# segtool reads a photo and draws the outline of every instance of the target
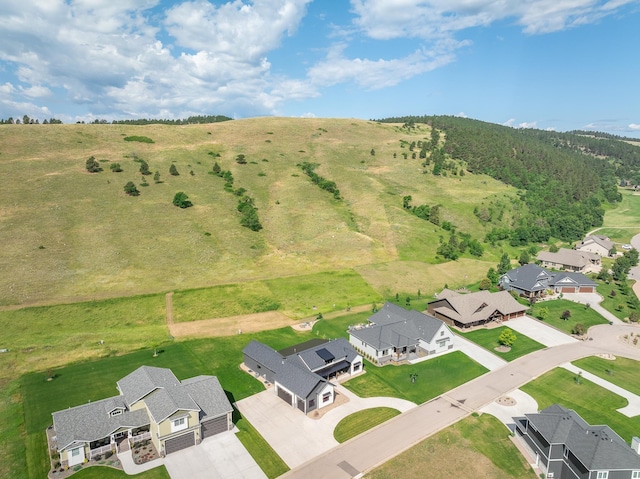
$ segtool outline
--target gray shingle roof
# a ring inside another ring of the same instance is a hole
[[[350,343],[344,338],[338,338],[301,352],[288,356],[287,360],[295,356],[301,359],[308,369],[312,371],[318,370],[325,366],[325,360],[317,353],[321,350],[324,349],[334,356],[334,361],[347,360],[350,364],[358,354]]]
[[[587,423],[574,411],[556,404],[536,414],[526,414],[527,420],[552,444],[565,444],[573,453],[589,470],[630,469],[640,469],[640,456],[619,436],[612,429],[605,425],[592,426]]]
[[[351,330],[350,334],[354,337],[363,341],[378,350],[382,350],[394,347],[398,348],[417,345],[420,339],[430,343],[434,336],[443,324],[443,322],[433,317],[414,310],[407,310],[391,303],[387,303],[369,318],[370,325],[364,328]]]
[[[200,411],[200,419],[211,418],[233,410],[216,376],[200,376],[179,382],[170,369],[143,366],[117,382],[122,395],[53,413],[54,427],[58,440],[59,449],[64,449],[74,441],[89,442],[104,438],[120,428],[132,428],[150,424],[151,419],[157,424],[178,411]],[[141,399],[145,402],[147,409],[129,411],[130,406]],[[114,409],[123,409],[123,413],[116,416],[109,415]],[[147,413],[148,408],[151,418]]]
[[[109,415],[114,409],[114,404],[121,403],[120,397],[113,397],[60,411],[53,412],[53,423],[56,433],[59,450],[64,449],[75,442],[90,442],[105,438],[121,428],[134,428],[150,424],[146,410],[126,411],[116,416]]]
[[[218,380],[216,376],[199,376],[182,381],[183,387],[201,410],[200,419],[204,420],[217,417],[233,411],[233,408]]]
[[[500,284],[506,289],[513,287],[524,291],[535,292],[543,290],[564,284],[575,286],[595,286],[596,283],[583,274],[575,272],[550,272],[535,264],[530,263],[508,272],[500,278]]]

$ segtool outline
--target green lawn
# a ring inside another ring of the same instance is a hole
[[[638,375],[640,372],[640,362],[622,357],[617,357],[613,361],[593,356],[572,362],[575,366],[579,367],[637,395],[640,395],[640,384],[638,381]]]
[[[400,477],[415,478],[425,476],[425,471],[429,471],[428,476],[438,478],[489,478],[512,479],[536,479],[536,476],[509,438],[509,431],[500,421],[493,416],[485,414],[480,416],[472,415],[443,430],[437,434],[421,442],[367,474],[369,479],[391,479]]]
[[[346,417],[340,421],[334,430],[334,437],[340,444],[366,431],[375,427],[400,414],[400,411],[392,408],[378,407],[359,411]]]
[[[392,365],[377,367],[365,360],[365,366],[366,374],[352,379],[344,383],[345,387],[361,397],[374,397],[378,396],[397,397],[421,404],[441,394],[487,372],[488,370],[469,358],[463,352],[455,351],[438,357],[412,365],[407,364],[398,366]],[[414,384],[411,380],[410,374],[418,374]]]
[[[462,336],[479,345],[507,361],[511,361],[525,355],[540,349],[544,349],[545,346],[530,338],[519,333],[515,333],[517,338],[510,351],[505,353],[496,351],[495,348],[500,345],[498,339],[501,333],[507,326],[501,326],[501,327],[489,329],[478,329],[474,331],[467,332],[463,332]]]
[[[601,304],[601,306],[608,310],[618,318],[624,320],[629,317],[630,313],[634,311],[632,302],[630,301],[635,297],[631,288],[632,282],[629,282],[625,288],[621,283],[614,282],[607,283],[600,283],[597,288],[597,292],[604,298]]]
[[[170,479],[168,472],[164,466],[160,466],[145,472],[131,476],[128,475],[122,471],[102,466],[94,466],[90,467],[84,468],[73,475],[73,479],[123,479],[133,477],[136,479]]]
[[[273,449],[255,429],[249,422],[240,417],[235,423],[239,430],[237,436],[249,453],[259,465],[264,473],[269,479],[273,479],[287,472],[289,468]],[[236,410],[235,414],[240,414]]]
[[[539,409],[543,409],[553,404],[557,403],[567,408],[575,410],[579,414],[589,423],[593,425],[607,424],[626,441],[630,443],[632,437],[638,434],[640,427],[640,416],[630,418],[616,411],[627,405],[627,400],[581,377],[580,384],[576,383],[576,375],[562,368],[556,368],[522,387],[523,391],[531,395],[538,403]]]
[[[544,322],[561,330],[569,334],[577,323],[581,323],[587,328],[600,324],[608,324],[608,321],[604,319],[601,315],[592,309],[580,304],[563,299],[555,299],[557,300],[544,301],[536,303],[531,314],[534,317],[538,317],[540,309],[547,308],[549,313]],[[571,312],[570,316],[567,320],[563,320],[561,316],[566,309]]]
[[[180,322],[278,310],[290,317],[296,319],[347,308],[347,307],[381,301],[381,296],[370,287],[359,274],[352,270],[344,270],[307,275],[217,286],[204,289],[177,291],[173,294],[174,320]]]

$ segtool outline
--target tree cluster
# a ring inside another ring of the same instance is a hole
[[[312,182],[317,185],[322,189],[331,193],[332,193],[335,199],[341,199],[339,190],[337,187],[336,183],[323,177],[319,175],[313,171],[320,165],[308,162],[304,162],[296,166],[300,167],[305,174],[310,177]]]
[[[191,124],[206,124],[227,121],[231,121],[232,118],[223,115],[198,115],[194,116],[190,116],[185,119],[139,119],[117,120],[113,120],[111,124],[145,125],[152,124],[182,125]]]
[[[623,255],[617,258],[612,266],[612,274],[614,280],[619,281],[626,279],[630,269],[638,264],[639,254],[636,249],[632,249],[624,252]]]
[[[86,163],[86,167],[87,171],[91,173],[95,173],[103,171],[103,170],[99,163],[94,156],[92,156],[87,159]]]
[[[240,222],[241,225],[250,229],[253,231],[258,231],[262,229],[262,226],[259,220],[257,212],[258,210],[255,206],[254,199],[248,196],[244,196],[239,200],[237,208],[242,216]]]
[[[193,205],[191,201],[189,199],[186,193],[185,193],[181,191],[176,193],[173,199],[173,204],[178,207],[183,209],[191,207]]]
[[[39,119],[30,118],[28,115],[24,115],[22,121],[18,118],[10,117],[6,119],[0,119],[0,124],[40,124]],[[44,119],[41,124],[62,124],[61,120],[54,118]]]

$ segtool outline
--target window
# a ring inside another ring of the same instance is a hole
[[[82,448],[74,448],[76,449],[72,449],[71,453],[72,457],[75,457],[80,455],[80,449]]]
[[[640,479],[640,470],[636,471],[633,471],[632,474],[632,479]]]
[[[608,471],[598,471],[597,474],[597,479],[608,479]]]
[[[118,409],[116,410],[115,410],[111,412],[111,416],[115,416],[120,415],[122,414],[122,410]]]
[[[183,418],[179,418],[172,421],[172,432],[176,432],[187,428],[187,422],[186,417],[181,417]]]
[[[325,392],[322,397],[322,401],[325,402],[329,401],[331,397],[331,393],[329,392]]]
[[[354,372],[356,372],[360,370],[361,364],[362,363],[358,363],[354,364],[353,368]]]
[[[440,336],[444,336],[445,332],[444,329],[442,332],[441,330]]]
[[[569,451],[567,447],[565,446],[563,449],[563,454],[564,458],[568,458],[568,455]]]

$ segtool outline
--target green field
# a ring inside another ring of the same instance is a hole
[[[346,417],[339,422],[334,431],[334,437],[340,444],[352,438],[381,424],[390,419],[400,414],[399,410],[383,407],[379,407],[364,410],[357,412]]]
[[[360,397],[375,397],[379,396],[394,397],[408,400],[417,404],[421,404],[489,371],[459,351],[454,351],[413,365],[389,365],[381,367],[377,367],[365,360],[365,365],[366,374],[354,378],[342,384]],[[412,373],[417,375],[416,381],[412,382],[411,377]]]
[[[484,229],[472,212],[475,205],[484,201],[513,202],[517,190],[483,175],[468,174],[463,177],[439,177],[421,174],[420,160],[402,158],[400,140],[419,140],[431,132],[426,125],[411,132],[362,120],[259,118],[202,125],[52,125],[35,129],[0,125],[0,175],[5,179],[0,207],[3,215],[0,291],[0,305],[35,304],[116,297],[311,274],[400,261],[433,263],[439,237],[447,232],[402,210],[402,196],[412,194],[415,204],[443,205],[443,219],[481,239]],[[234,188],[244,188],[255,200],[263,230],[257,233],[239,225],[236,196],[224,190],[224,179],[210,174],[215,161],[234,175]],[[344,200],[339,201],[312,183],[296,165],[304,160],[319,164],[317,173],[336,182]],[[148,176],[149,187],[141,187],[138,158],[148,162],[151,173],[160,172],[161,182],[157,184]],[[170,204],[176,191],[184,191],[195,206],[183,210]],[[105,171],[91,174],[85,170],[86,159],[94,155]],[[139,197],[127,197],[122,187],[132,180],[141,192]],[[145,136],[155,143],[123,142],[126,136]],[[424,274],[408,293],[432,280]],[[487,250],[484,258],[497,263],[498,252]],[[112,173],[108,165],[117,161],[125,171]],[[236,164],[236,155],[245,154],[248,164]],[[180,176],[168,175],[171,164],[178,169]]]
[[[540,349],[544,349],[545,346],[530,338],[519,333],[515,333],[517,338],[510,351],[506,352],[501,352],[494,350],[500,345],[498,339],[501,333],[507,326],[501,326],[501,327],[489,329],[478,329],[474,331],[461,333],[465,338],[481,346],[505,360],[510,361]]]
[[[561,299],[546,301],[536,303],[531,314],[532,317],[537,317],[541,308],[546,308],[549,313],[544,322],[552,326],[569,334],[571,334],[575,325],[579,323],[583,324],[587,329],[592,326],[600,324],[608,324],[608,321],[603,318],[600,314],[584,305]],[[570,317],[565,320],[561,318],[565,310],[570,312]]]
[[[480,416],[472,415],[443,430],[437,434],[421,442],[365,475],[372,479],[391,479],[401,477],[413,478],[424,477],[425,471],[429,471],[428,476],[436,478],[489,478],[512,479],[536,479],[536,476],[509,438],[509,431],[499,420],[492,416],[487,414]]]
[[[593,425],[608,425],[626,441],[630,443],[632,437],[636,435],[640,427],[640,416],[630,418],[616,411],[627,405],[627,400],[583,378],[577,383],[575,374],[561,368],[556,368],[522,387],[522,390],[536,399],[540,410],[557,403],[567,408],[575,410],[579,414],[589,423]]]

